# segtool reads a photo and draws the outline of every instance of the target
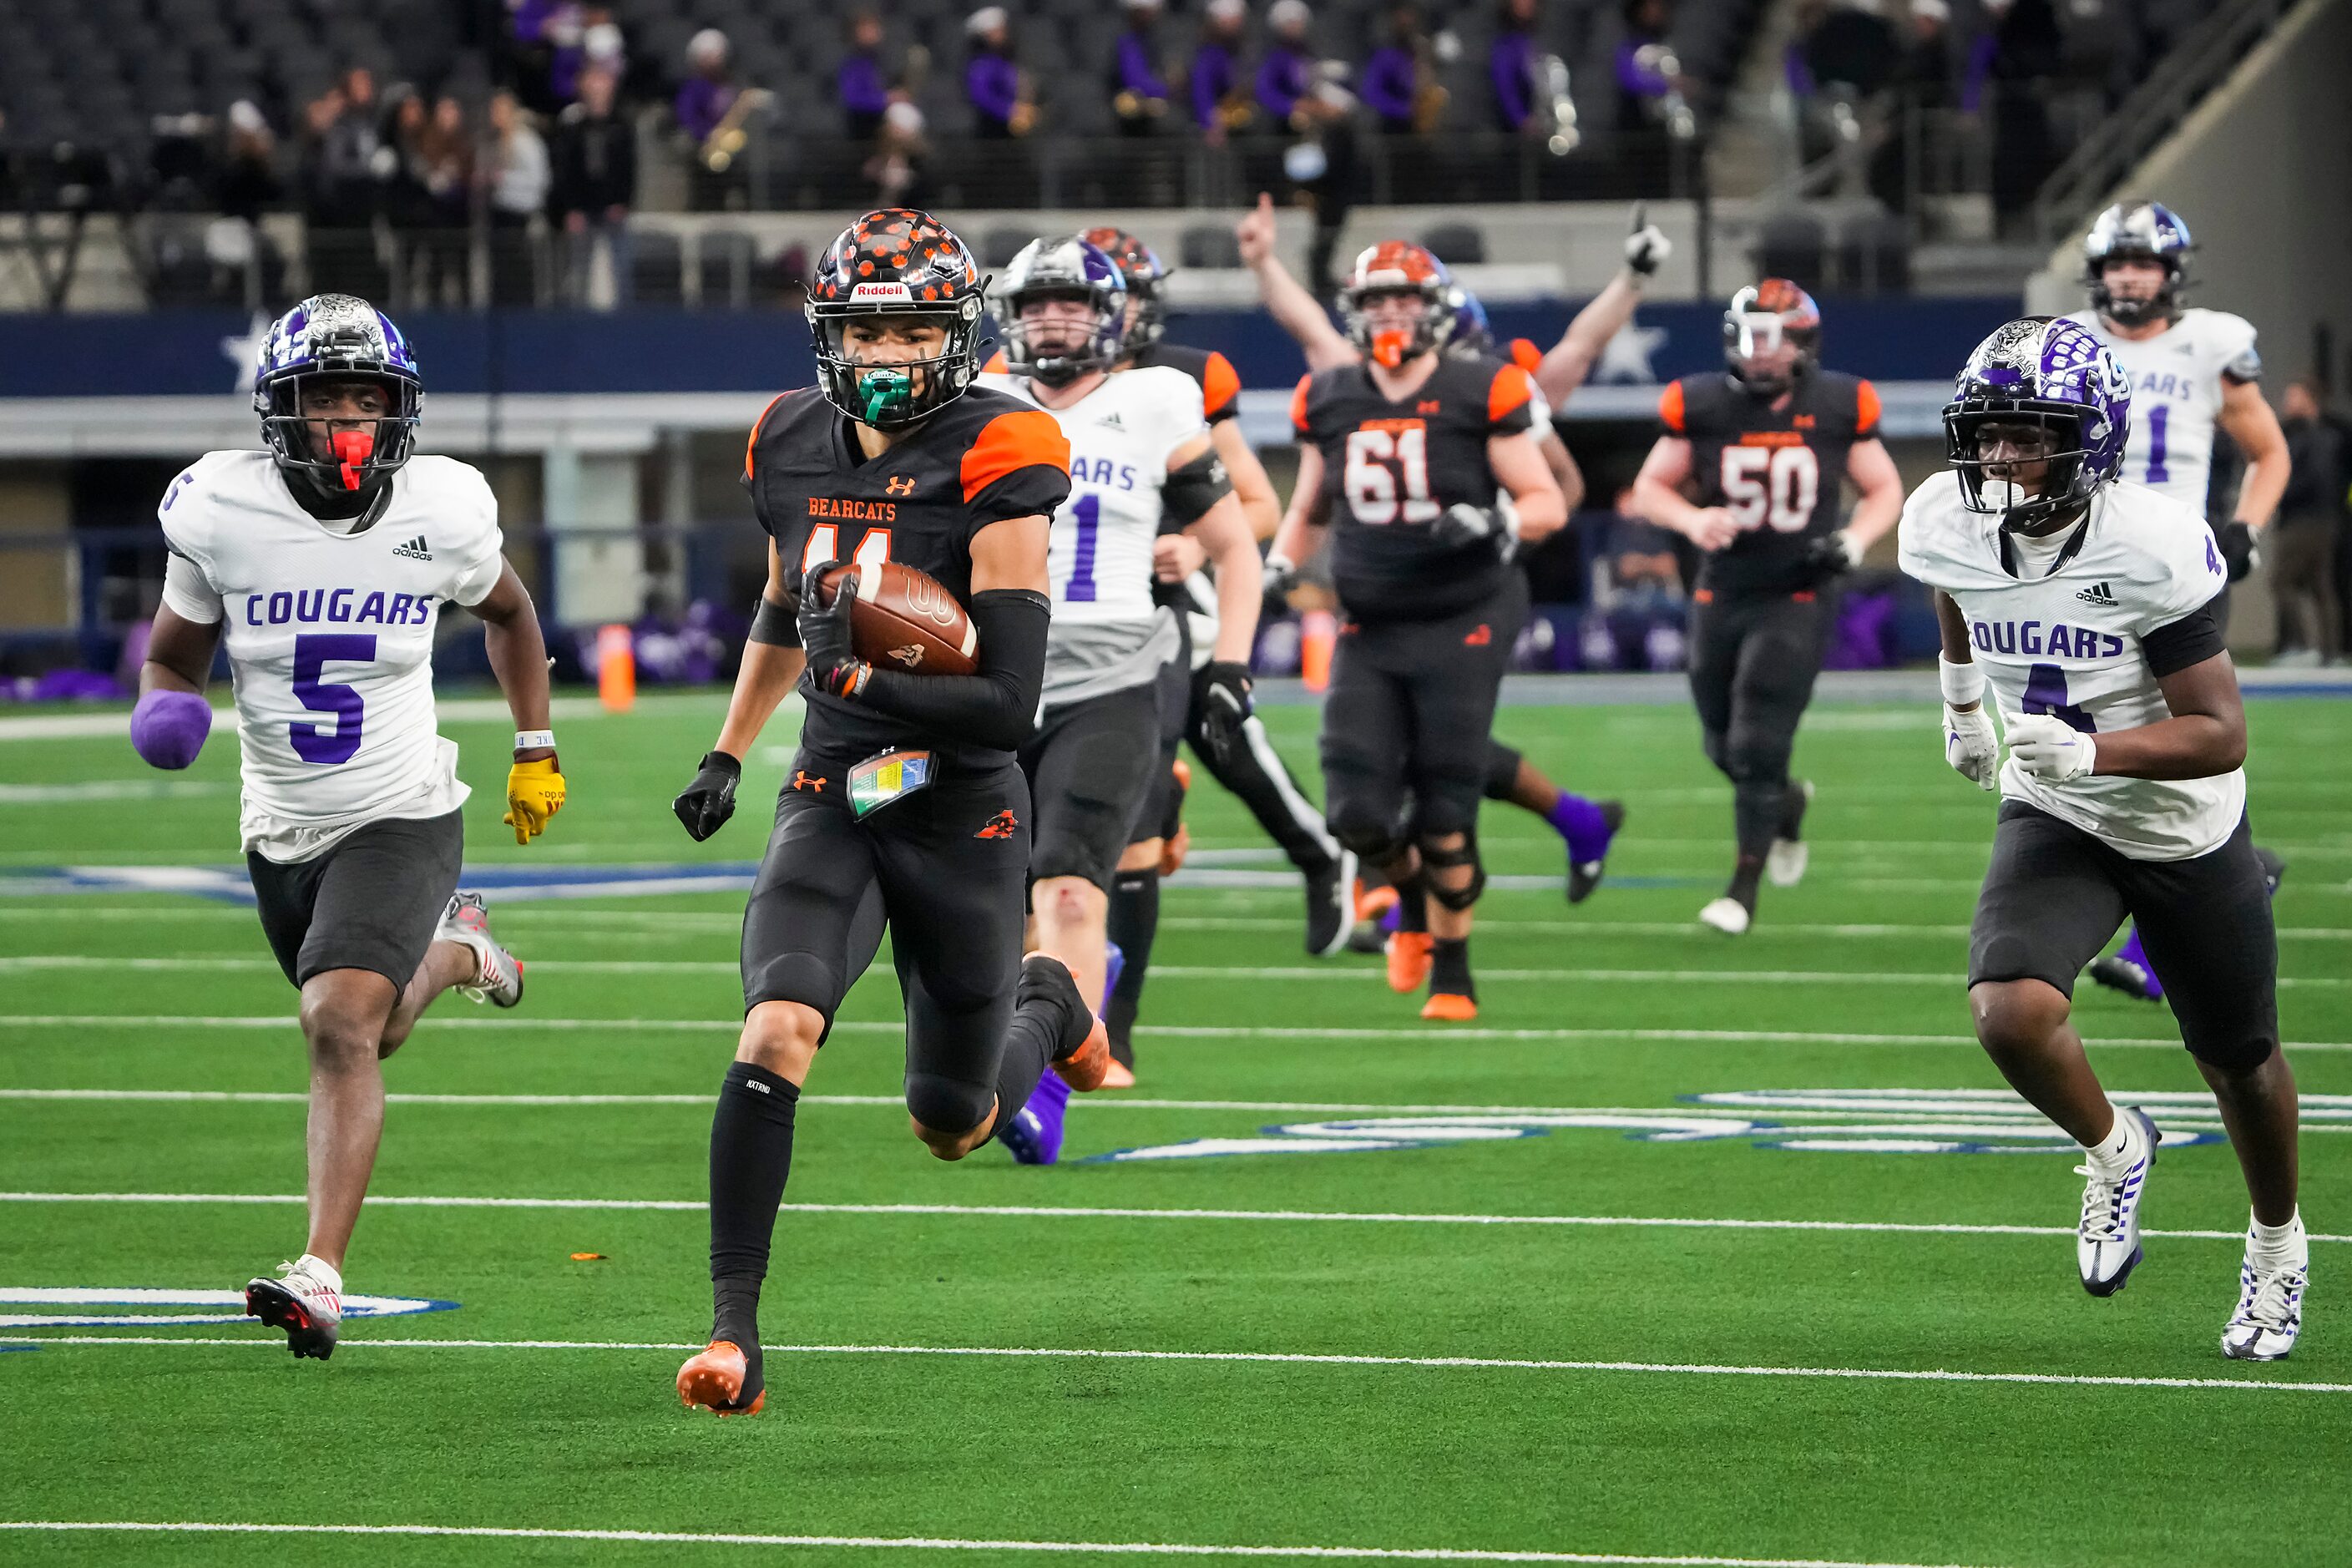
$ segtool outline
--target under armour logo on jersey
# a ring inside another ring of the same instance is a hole
[[[1415,412],[1419,415],[1436,415],[1442,410],[1439,400],[1425,400],[1417,403]]]
[[[894,497],[910,496],[916,489],[916,480],[910,476],[893,476],[886,481],[885,489],[887,494]]]
[[[425,538],[421,534],[404,543],[395,546],[390,552],[395,556],[430,562],[432,558]]]
[[[999,839],[1012,837],[1019,826],[1017,818],[1011,810],[1003,810],[999,812],[978,830],[973,837],[980,839]]]
[[[2077,591],[2075,597],[2082,602],[2102,607],[2116,607],[2118,602],[2105,581],[2102,581],[2091,587]]]
[[[1794,427],[1801,429],[1811,429],[1816,426],[1816,416],[1809,414],[1801,414],[1794,416],[1793,422]]]

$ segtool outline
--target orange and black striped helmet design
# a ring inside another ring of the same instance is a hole
[[[907,207],[871,211],[842,232],[817,261],[805,309],[815,342],[821,384],[827,398],[855,418],[881,429],[912,424],[963,393],[977,372],[984,283],[972,254],[957,236],[928,213]],[[844,332],[850,320],[880,316],[929,318],[947,331],[944,352],[931,358],[884,366],[856,364],[845,353]]]
[[[1130,303],[1130,316],[1124,346],[1131,353],[1160,340],[1165,329],[1166,302],[1164,282],[1171,270],[1149,245],[1127,231],[1107,225],[1085,230],[1079,237],[1108,256],[1126,279]]]
[[[1444,263],[1423,245],[1391,239],[1368,247],[1358,255],[1340,290],[1340,301],[1349,336],[1360,351],[1378,363],[1391,369],[1416,355],[1445,345],[1455,325],[1453,281]],[[1372,331],[1363,310],[1370,297],[1390,294],[1418,294],[1423,305],[1417,326],[1411,331]]]
[[[1787,389],[1792,379],[1818,365],[1822,322],[1819,308],[1807,292],[1792,281],[1780,278],[1767,278],[1735,293],[1726,310],[1723,328],[1727,365],[1731,375],[1752,391],[1775,395]],[[1784,344],[1796,350],[1796,359],[1785,369],[1758,366],[1756,356],[1773,353]]]

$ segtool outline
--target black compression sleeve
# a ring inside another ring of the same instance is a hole
[[[748,633],[750,641],[788,647],[802,647],[794,610],[767,599],[763,594],[761,597]]]
[[[1168,471],[1160,491],[1165,521],[1185,527],[1199,519],[1233,489],[1226,469],[1213,447],[1189,462]]]
[[[2166,626],[2147,633],[2141,639],[2142,650],[2152,674],[2160,679],[2225,651],[2226,644],[2212,603],[2209,604]]]
[[[947,738],[1006,751],[1017,748],[1033,732],[1040,700],[1050,612],[1047,598],[1032,591],[1005,589],[975,594],[968,609],[978,637],[978,672],[970,676],[917,675],[877,668],[856,698],[858,703],[939,731]]]

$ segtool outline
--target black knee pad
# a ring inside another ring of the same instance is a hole
[[[1718,765],[1737,783],[1773,784],[1785,783],[1793,749],[1793,733],[1783,735],[1756,727],[1738,726],[1727,736]]]
[[[2192,1056],[2200,1062],[2230,1074],[2249,1073],[2263,1067],[2278,1049],[2280,1042],[2270,1034],[2225,1033],[2202,1029],[2192,1031],[2184,1027],[2184,1042]]]
[[[961,1134],[977,1127],[989,1117],[995,1094],[992,1086],[971,1082],[926,1072],[908,1072],[905,1080],[905,1099],[909,1114],[924,1127],[937,1132]]]
[[[1423,873],[1423,886],[1429,896],[1444,908],[1457,912],[1470,909],[1479,899],[1487,878],[1477,853],[1475,833],[1464,832],[1462,846],[1456,848],[1433,847],[1433,836],[1424,834],[1418,845]],[[1467,884],[1457,889],[1448,889],[1441,879],[1428,872],[1468,866],[1473,872]]]
[[[1511,800],[1523,758],[1522,753],[1498,742],[1490,741],[1487,747],[1483,795],[1488,799],[1507,802]]]
[[[1030,871],[1031,884],[1052,878],[1078,877],[1107,890],[1115,868],[1115,857],[1106,864],[1101,835],[1073,831],[1055,831],[1039,837],[1034,843]]]
[[[1378,867],[1393,860],[1407,845],[1399,825],[1355,814],[1343,818],[1335,818],[1328,824],[1332,834],[1341,846],[1366,864]]]

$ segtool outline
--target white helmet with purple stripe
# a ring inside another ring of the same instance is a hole
[[[1943,411],[1949,462],[1958,476],[1964,502],[1972,510],[2000,516],[2001,528],[2032,533],[2079,511],[2092,495],[2119,476],[2129,427],[2130,378],[2096,334],[2063,318],[2031,317],[2010,321],[1980,342],[1956,379],[1954,398]],[[2048,432],[2045,469],[2030,486],[2017,479],[2024,461],[2014,455],[2000,459],[1996,489],[1989,490],[1981,435],[1986,426],[2038,427]]]
[[[2158,202],[2135,201],[2112,205],[2095,217],[2084,241],[2085,282],[2095,310],[2119,324],[2133,328],[2159,316],[2171,317],[2179,312],[2194,243],[2185,220]],[[2144,296],[2115,294],[2105,279],[2109,262],[2132,259],[2152,262],[2163,268],[2165,279],[2153,294]]]

